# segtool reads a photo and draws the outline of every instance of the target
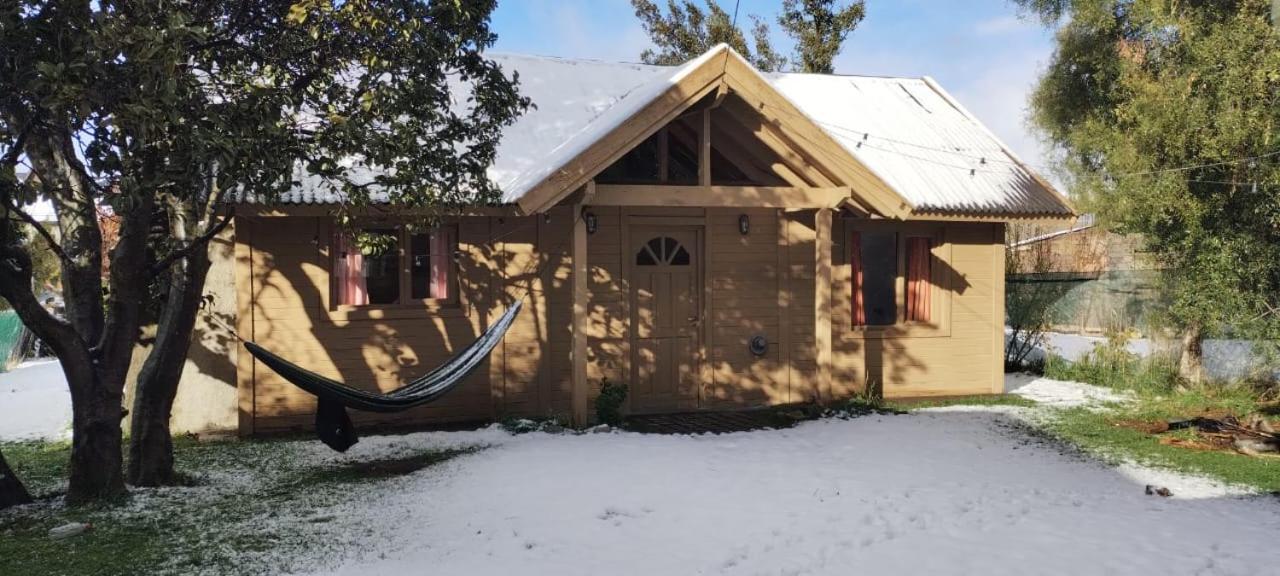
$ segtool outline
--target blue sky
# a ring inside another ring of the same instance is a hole
[[[1027,125],[1027,95],[1052,54],[1053,35],[1036,21],[1020,17],[1017,7],[1005,0],[866,0],[867,15],[845,45],[835,63],[836,73],[933,77],[1030,164],[1047,165],[1047,157],[1034,132]],[[638,61],[640,52],[650,45],[627,0],[501,0],[493,18],[493,28],[499,36],[497,51],[621,61]],[[748,21],[747,15],[757,14],[773,22],[782,0],[741,0],[739,22]],[[775,29],[775,46],[789,53],[791,44]],[[733,0],[720,0],[720,4],[732,12]]]

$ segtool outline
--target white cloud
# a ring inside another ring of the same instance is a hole
[[[1016,15],[1004,15],[980,21],[975,24],[973,29],[976,34],[980,36],[995,36],[1008,34],[1025,30],[1034,26],[1034,24]]]

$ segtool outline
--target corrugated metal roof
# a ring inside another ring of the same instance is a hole
[[[912,204],[917,212],[1069,214],[1070,210],[984,126],[929,79],[789,74],[770,75],[771,83],[814,122]]]
[[[1072,210],[997,138],[930,79],[800,74],[766,74],[764,78],[822,129],[914,206],[916,213],[1070,215]],[[503,201],[515,202],[552,172],[566,165],[580,152],[630,118],[690,70],[715,53],[716,49],[685,65],[670,67],[522,55],[490,54],[505,70],[519,73],[521,93],[531,98],[535,106],[505,130],[488,177],[504,192]],[[282,200],[287,203],[332,203],[336,195],[315,178],[300,178],[293,191]]]

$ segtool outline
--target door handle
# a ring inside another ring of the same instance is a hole
[[[689,316],[687,319],[689,323],[696,325],[700,323],[700,317],[696,315],[692,315],[694,316]]]

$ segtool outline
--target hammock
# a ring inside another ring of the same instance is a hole
[[[318,400],[315,425],[317,433],[322,442],[337,451],[344,452],[359,440],[346,409],[385,413],[402,411],[432,402],[457,386],[480,365],[502,339],[522,306],[522,301],[518,300],[488,328],[477,340],[431,372],[391,392],[378,393],[357,389],[308,371],[249,341],[243,342],[247,350],[257,359],[269,367],[285,380],[316,396]]]

